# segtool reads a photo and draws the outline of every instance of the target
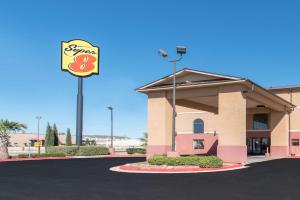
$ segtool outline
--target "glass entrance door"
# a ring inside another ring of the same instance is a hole
[[[247,144],[248,154],[261,155],[267,153],[268,149],[270,146],[270,138],[264,137],[260,138],[247,138]]]

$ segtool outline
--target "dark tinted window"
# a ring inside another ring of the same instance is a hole
[[[204,123],[202,119],[196,119],[195,121],[194,119],[193,126],[193,132],[196,133],[204,133]]]
[[[292,139],[291,144],[292,142],[292,146],[299,146],[299,139]]]
[[[265,130],[269,128],[268,125],[268,114],[255,114],[253,117],[253,129],[256,130]]]

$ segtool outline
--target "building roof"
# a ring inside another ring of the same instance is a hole
[[[293,85],[289,86],[274,86],[276,87],[272,86],[266,89],[271,90],[286,90],[295,89],[299,89],[300,87],[300,85]]]
[[[212,73],[204,71],[196,70],[188,68],[183,68],[185,69],[180,70],[175,73],[176,77],[181,75],[185,73],[192,73],[214,77],[214,79],[203,81],[203,83],[212,82],[230,81],[237,80],[241,80],[245,78],[225,75],[222,74]],[[167,84],[160,84],[164,82],[165,82],[173,77],[173,74],[171,74],[149,83],[136,89],[137,91],[152,87],[153,86],[157,87],[158,86],[164,86],[169,85]],[[192,81],[188,83],[176,83],[182,85],[191,83]],[[195,81],[195,83],[201,83],[201,81]],[[170,85],[172,85],[172,84],[168,84]]]
[[[246,83],[249,85],[255,86],[257,88],[262,92],[268,96],[271,97],[285,105],[289,107],[296,107],[288,101],[273,93],[269,90],[261,86],[250,80],[245,78],[220,74],[207,72],[188,68],[183,68],[185,69],[180,70],[175,73],[176,77],[179,77],[189,73],[212,77],[210,79],[202,80],[190,80],[182,82],[177,82],[176,85],[179,89],[180,88],[204,87],[220,85],[240,83]],[[174,74],[172,74],[162,78],[145,85],[136,89],[136,91],[146,93],[150,91],[167,90],[168,90],[172,89],[173,85],[171,82],[167,82],[172,79],[173,75]]]

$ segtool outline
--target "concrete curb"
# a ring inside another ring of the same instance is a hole
[[[220,168],[200,168],[196,167],[192,168],[179,168],[175,169],[157,168],[146,168],[148,169],[142,168],[138,168],[130,167],[127,165],[123,165],[110,168],[111,171],[129,173],[141,173],[160,174],[169,174],[188,173],[206,173],[219,172],[236,170],[243,169],[249,167],[241,164],[234,164],[236,165],[227,166]]]
[[[108,155],[90,156],[74,156],[56,157],[50,157],[32,158],[16,158],[4,159],[0,159],[0,163],[5,162],[13,162],[26,161],[30,161],[47,160],[60,160],[73,159],[98,158],[139,158],[146,157],[145,155],[141,155],[137,154],[139,155]]]

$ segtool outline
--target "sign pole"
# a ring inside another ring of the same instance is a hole
[[[80,77],[78,79],[78,86],[77,103],[77,113],[76,130],[76,145],[80,146],[81,144],[82,146],[82,139],[83,121],[83,87],[83,79],[84,78]]]
[[[61,42],[61,67],[62,71],[67,71],[78,78],[78,87],[77,102],[76,125],[76,145],[80,146],[82,143],[83,121],[83,78],[88,77],[94,74],[97,75],[99,74],[99,47],[95,46],[88,42],[80,39],[72,40],[66,42]]]

